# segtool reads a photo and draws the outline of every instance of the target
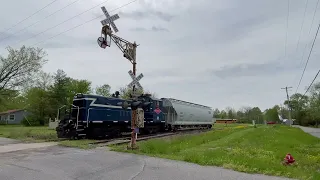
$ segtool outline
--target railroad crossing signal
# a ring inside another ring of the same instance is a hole
[[[118,32],[119,31],[114,22],[116,20],[120,18],[118,14],[115,14],[111,16],[109,14],[105,7],[104,6],[102,7],[101,8],[106,17],[107,18],[103,20],[102,19],[101,24],[104,26],[108,24],[110,24],[115,32]]]
[[[101,7],[102,10],[106,17],[106,19],[102,21],[101,20],[102,27],[101,33],[105,36],[97,39],[98,43],[101,48],[105,48],[106,46],[110,46],[111,40],[115,43],[124,54],[125,59],[126,58],[132,63],[133,67],[133,71],[129,70],[129,74],[133,80],[128,86],[129,87],[133,89],[133,95],[136,96],[135,93],[135,88],[136,86],[142,89],[141,83],[140,85],[139,80],[143,78],[143,74],[141,74],[137,77],[135,76],[136,68],[136,46],[137,48],[136,42],[132,43],[117,36],[112,33],[111,26],[115,33],[119,31],[115,24],[114,25],[114,21],[120,18],[118,14],[113,14],[115,15],[110,16],[105,7]],[[137,117],[136,110],[132,110],[132,114],[131,127],[132,131],[131,136],[131,141],[130,145],[131,149],[137,148],[136,144],[136,140],[137,136],[135,129],[137,129],[136,125]],[[108,35],[110,38],[110,43],[108,43],[107,39]]]
[[[138,82],[143,78],[143,74],[141,73],[137,78],[133,73],[131,69],[129,72],[128,72],[132,79],[132,82],[127,86],[130,88],[132,88],[135,84],[136,86],[137,87],[141,89],[143,89],[140,83]]]

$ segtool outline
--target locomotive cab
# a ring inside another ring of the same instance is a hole
[[[141,101],[146,102],[149,104],[142,107],[144,111],[145,124],[147,125],[147,128],[143,128],[146,133],[151,133],[165,130],[165,124],[164,115],[162,111],[162,100],[160,99],[155,98],[151,97],[151,95],[146,94],[141,96],[137,99],[141,99]]]
[[[73,103],[69,106],[68,111],[66,108],[62,116],[60,116],[60,108],[58,111],[58,119],[60,119],[58,126],[56,129],[58,137],[59,138],[75,138],[79,136],[80,135],[81,137],[81,132],[79,131],[84,131],[85,129],[85,124],[83,124],[83,121],[85,121],[85,113],[86,101],[82,98],[83,94],[78,94],[73,98]]]

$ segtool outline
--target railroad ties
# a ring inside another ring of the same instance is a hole
[[[144,135],[140,135],[139,138],[135,141],[143,141],[151,139],[164,138],[164,137],[175,136],[193,134],[197,134],[207,132],[212,130],[210,129],[189,129],[187,130],[183,130],[175,132],[160,133],[156,134]],[[91,143],[89,144],[94,145],[102,146],[109,145],[118,145],[125,144],[129,142],[130,142],[130,137],[120,137],[122,138],[117,138],[102,140]]]

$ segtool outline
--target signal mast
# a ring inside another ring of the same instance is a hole
[[[139,128],[144,128],[144,114],[143,109],[138,107],[143,103],[137,100],[138,95],[136,93],[136,85],[141,88],[142,88],[138,81],[138,78],[135,78],[136,74],[136,49],[138,45],[134,41],[134,44],[120,37],[115,35],[112,30],[113,29],[115,33],[119,31],[113,21],[114,21],[120,18],[118,14],[113,14],[115,15],[110,16],[105,7],[101,7],[101,8],[105,15],[107,19],[100,21],[103,26],[101,32],[101,37],[98,38],[97,41],[100,47],[104,49],[111,46],[111,41],[113,41],[123,53],[123,57],[129,60],[132,65],[132,73],[130,70],[129,73],[133,75],[133,80],[128,87],[132,87],[132,96],[131,94],[133,100],[131,104],[132,115],[131,122],[131,141],[128,148],[135,149],[137,148],[136,143],[137,133],[139,132]],[[123,109],[127,109],[129,105],[125,101],[122,105]],[[139,81],[143,76],[141,73]]]

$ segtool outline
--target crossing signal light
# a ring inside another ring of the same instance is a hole
[[[131,109],[134,110],[135,110],[139,108],[144,108],[148,106],[148,105],[152,103],[149,102],[135,101],[134,100],[131,104]]]
[[[138,109],[138,107],[140,107],[142,103],[141,101],[133,101],[131,104],[131,109],[134,110]]]
[[[126,101],[122,102],[120,102],[116,104],[122,107],[122,109],[126,110],[129,106],[129,103]]]
[[[124,57],[129,60],[133,60],[132,59],[129,55],[130,53],[128,52],[131,52],[127,49],[125,49],[124,52],[123,57]]]

